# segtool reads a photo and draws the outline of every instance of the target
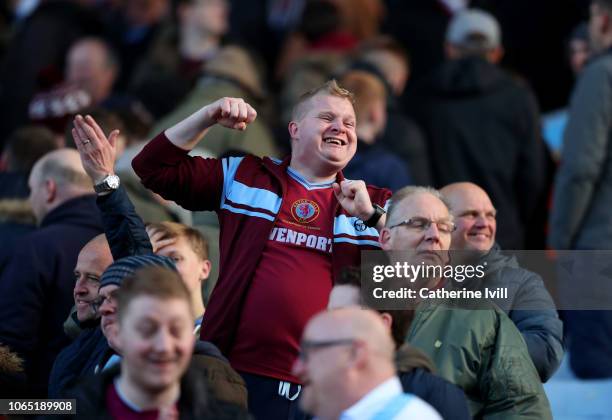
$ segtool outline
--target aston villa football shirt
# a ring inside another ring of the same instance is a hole
[[[331,255],[333,239],[333,220],[338,203],[334,196],[332,182],[319,184],[309,183],[289,167],[286,194],[251,284],[243,309],[234,347],[229,356],[232,366],[239,371],[271,377],[290,382],[299,383],[298,379],[291,374],[291,369],[299,351],[299,342],[306,323],[315,314],[326,308],[332,285]]]

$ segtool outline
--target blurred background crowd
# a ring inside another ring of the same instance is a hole
[[[145,189],[132,171],[131,160],[152,137],[214,100],[225,96],[243,98],[258,111],[258,119],[244,132],[214,127],[194,155],[219,157],[247,154],[282,157],[290,153],[287,128],[292,108],[302,93],[332,78],[354,93],[359,143],[357,154],[344,172],[347,177],[395,190],[410,184],[440,187],[456,181],[472,181],[485,189],[498,212],[497,242],[505,249],[545,249],[555,174],[560,160],[571,92],[591,53],[588,25],[590,0],[121,0],[5,0],[0,7],[0,274],[18,238],[34,230],[38,216],[28,205],[30,171],[37,160],[54,149],[75,146],[70,131],[75,114],[92,115],[106,133],[119,128],[117,171],[138,213],[146,223],[177,222],[194,227],[208,238],[207,255],[213,266],[203,287],[206,302],[217,276],[219,228],[214,214],[189,212]],[[468,13],[454,20],[458,14],[474,7],[489,13]]]
[[[108,130],[121,129],[120,144],[126,155],[118,161],[118,172],[130,172],[129,163],[142,143],[203,105],[223,96],[243,97],[257,109],[260,117],[246,133],[232,133],[218,129],[200,153],[215,156],[240,152],[283,157],[290,149],[286,128],[292,106],[301,93],[333,77],[360,93],[360,151],[346,171],[347,176],[395,190],[407,184],[442,186],[462,179],[478,183],[491,195],[502,220],[498,241],[506,249],[543,249],[550,193],[571,89],[589,54],[587,24],[589,1],[541,2],[488,0],[316,0],[12,0],[3,3],[0,24],[0,148],[4,149],[2,168],[10,170],[12,144],[32,152],[41,144],[27,146],[23,130],[44,127],[53,133],[53,148],[72,144],[67,124],[76,113],[88,112]],[[471,6],[491,12],[497,21],[464,21],[453,35],[460,38],[473,26],[484,31],[485,41],[497,50],[483,68],[444,65],[451,59],[447,26],[454,14]],[[147,222],[189,217],[161,200],[154,200],[133,181],[129,191]],[[484,107],[500,108],[486,130],[474,116]],[[26,184],[24,175],[17,181],[0,179],[0,194]],[[486,98],[479,103],[460,102],[456,111],[448,108],[457,97]],[[507,124],[517,124],[515,132],[507,129]],[[524,164],[507,164],[513,160]]]

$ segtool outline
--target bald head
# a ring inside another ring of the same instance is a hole
[[[476,184],[469,182],[458,182],[449,184],[440,189],[440,191],[447,199],[452,208],[455,201],[467,195],[473,195],[477,194],[482,196],[486,196],[487,199],[489,199],[488,195],[485,190],[480,187]]]
[[[442,188],[441,191],[449,202],[457,227],[456,231],[453,233],[451,247],[454,249],[487,252],[495,244],[496,224],[496,211],[486,191],[474,183],[462,182],[450,184]]]
[[[101,234],[96,236],[87,243],[81,250],[79,254],[79,259],[81,255],[88,254],[95,256],[96,260],[103,266],[102,273],[113,261],[113,259],[109,244],[105,234]]]
[[[90,180],[82,166],[79,154],[75,149],[59,149],[45,155],[37,161],[31,171],[28,183],[30,188],[30,201],[35,215],[39,223],[51,210],[69,200],[83,195],[93,193],[93,187]]]
[[[338,418],[343,411],[354,404],[370,391],[395,375],[395,368],[393,363],[394,345],[388,329],[378,314],[372,311],[353,307],[325,311],[313,317],[306,326],[302,339],[302,356],[294,363],[293,372],[303,383],[300,404],[304,410],[320,418]]]
[[[97,315],[92,306],[92,302],[98,297],[99,284],[99,280],[102,274],[113,261],[113,259],[109,245],[105,235],[102,234],[95,237],[86,244],[80,251],[74,271],[76,281],[73,293],[75,303],[77,310],[77,318],[82,322],[95,318]]]
[[[306,328],[304,333],[304,337],[317,336],[319,340],[324,340],[342,338],[350,338],[362,341],[366,343],[371,352],[372,357],[385,360],[392,364],[394,352],[394,345],[388,329],[381,319],[379,314],[373,311],[356,307],[345,307],[320,313],[311,319]]]

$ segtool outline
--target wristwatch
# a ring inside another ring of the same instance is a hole
[[[378,222],[380,219],[386,212],[382,207],[377,204],[373,204],[374,210],[375,210],[373,215],[366,221],[364,221],[364,224],[368,227],[375,227]]]
[[[94,189],[96,193],[101,194],[99,193],[109,192],[113,191],[119,188],[120,183],[120,179],[117,175],[113,174],[109,174],[98,184],[94,185]]]

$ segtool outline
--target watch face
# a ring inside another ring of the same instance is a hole
[[[114,175],[112,175],[107,178],[107,181],[109,188],[113,189],[117,189],[119,186],[120,181],[118,176]]]

